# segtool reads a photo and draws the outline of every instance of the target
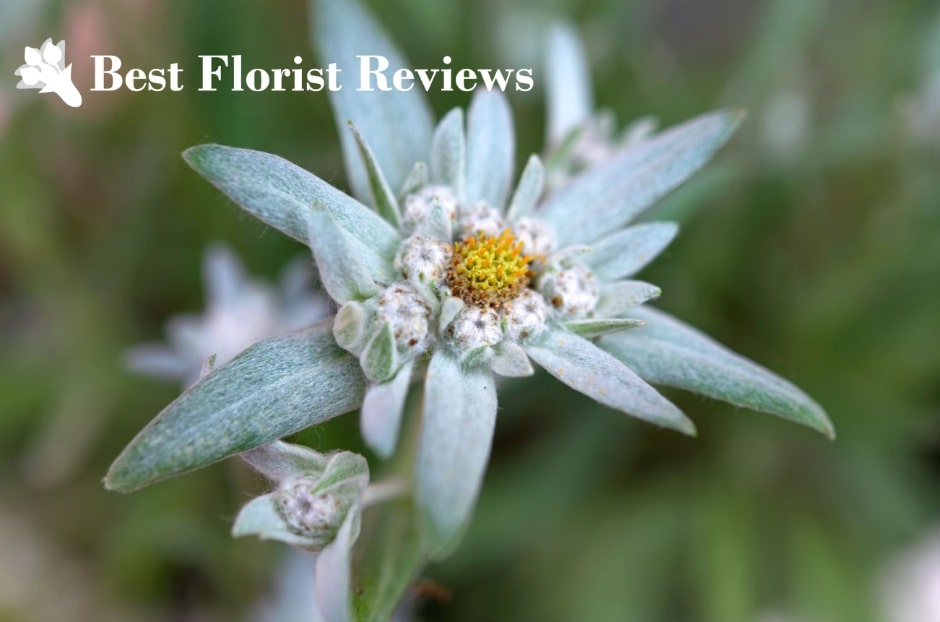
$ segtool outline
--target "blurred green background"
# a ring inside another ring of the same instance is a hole
[[[940,610],[913,615],[883,596],[907,559],[940,524],[940,10],[935,1],[817,0],[388,1],[368,2],[417,67],[437,67],[445,53],[459,66],[538,66],[543,31],[559,17],[573,21],[586,39],[599,102],[623,122],[652,113],[666,126],[722,105],[749,109],[747,123],[713,164],[649,215],[681,220],[682,232],[667,253],[641,275],[665,290],[659,305],[800,385],[827,409],[840,435],[835,443],[793,424],[676,392],[667,393],[698,423],[700,439],[660,431],[581,399],[545,377],[510,385],[502,404],[493,456],[473,526],[458,553],[423,574],[450,592],[449,603],[416,594],[415,615],[425,620],[805,622],[940,620]],[[252,67],[285,67],[300,53],[307,67],[319,66],[308,44],[305,1],[3,0],[0,15],[0,621],[251,620],[256,602],[269,592],[282,549],[271,543],[229,540],[233,513],[263,484],[234,459],[125,497],[104,492],[99,480],[120,449],[177,391],[177,386],[133,376],[122,367],[130,345],[162,337],[162,324],[171,314],[203,308],[201,257],[209,242],[226,241],[252,272],[269,280],[303,248],[245,216],[181,162],[183,148],[209,141],[276,152],[344,188],[342,161],[326,94],[198,92],[89,94],[91,53],[118,53],[128,66],[195,65],[198,54],[242,54]],[[47,37],[64,38],[86,104],[74,111],[51,96],[13,89],[24,45],[37,46]],[[544,98],[541,89],[511,96],[518,131],[519,161],[543,145]],[[317,449],[361,448],[354,414],[300,436]],[[926,579],[940,601],[940,550],[906,586]],[[468,102],[467,94],[431,93],[436,113]]]

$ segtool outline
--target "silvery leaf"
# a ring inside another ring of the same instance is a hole
[[[503,209],[510,188],[514,167],[515,136],[511,113],[504,94],[497,92],[477,91],[469,107],[467,123],[467,168],[464,201],[468,205],[478,201],[485,201],[497,209]]]
[[[244,209],[264,222],[306,245],[308,241],[309,216],[314,203],[328,210],[335,223],[355,240],[356,254],[376,279],[385,282],[395,279],[391,264],[401,240],[394,228],[370,209],[309,172],[277,156],[261,152],[210,144],[193,147],[183,152],[184,159],[196,170]]]
[[[269,493],[255,498],[242,507],[235,520],[231,532],[233,537],[257,536],[262,539],[275,540],[306,549],[313,549],[324,546],[321,540],[298,534],[291,530],[278,508],[278,499],[276,493]]]
[[[559,237],[558,243],[562,247],[572,244],[589,244],[624,226],[666,194],[681,184],[706,163],[727,140],[740,123],[742,113],[714,112],[693,119],[616,154],[607,161],[580,174],[550,197],[540,211],[538,216],[553,226]]]
[[[592,251],[582,259],[592,270],[599,279],[606,280],[615,280],[633,276],[660,254],[675,237],[678,231],[678,224],[667,222],[652,222],[632,226],[606,237],[592,245]]]
[[[401,225],[401,216],[399,206],[396,198],[384,176],[372,151],[364,139],[351,122],[349,128],[353,135],[365,169],[370,191],[372,202],[380,216],[396,228]]]
[[[299,474],[320,476],[325,468],[328,461],[325,456],[309,448],[277,440],[271,443],[257,447],[241,454],[242,458],[253,468],[269,479],[278,483],[289,477],[294,477]]]
[[[659,297],[662,293],[660,288],[646,282],[635,280],[628,280],[602,284],[600,298],[595,311],[596,315],[601,318],[614,318],[628,312],[642,304]]]
[[[364,441],[379,457],[387,459],[394,453],[413,368],[413,361],[409,361],[400,368],[392,379],[384,383],[374,384],[367,389],[361,412],[360,424]]]
[[[403,182],[398,194],[399,199],[402,200],[408,195],[416,192],[428,184],[429,176],[428,167],[424,161],[417,161]]]
[[[698,393],[739,406],[783,417],[811,427],[831,438],[835,436],[834,428],[822,408],[799,388],[762,367],[731,351],[697,330],[661,311],[643,307],[630,312],[648,325],[638,330],[602,338],[600,345],[628,365],[649,382],[676,387]]]
[[[470,516],[481,486],[489,455],[495,424],[497,404],[494,378],[490,372],[481,368],[464,369],[454,357],[445,351],[439,350],[433,354],[426,373],[424,407],[416,469],[416,498],[423,515],[429,544],[434,556],[442,556],[455,547],[460,535]]]
[[[361,518],[359,508],[352,508],[348,513],[333,542],[326,546],[318,556],[315,564],[314,597],[315,608],[319,619],[323,622],[348,622],[352,620],[350,607],[353,595],[350,588],[351,558],[352,547],[359,533]]]
[[[504,377],[526,377],[534,374],[534,370],[524,349],[516,343],[507,340],[500,343],[494,349],[494,355],[490,363],[490,367],[493,372]]]
[[[185,392],[161,412],[130,443],[113,463],[105,479],[105,486],[112,490],[128,492],[270,442],[359,407],[365,391],[365,382],[357,360],[335,345],[331,332],[332,319],[327,319],[305,330],[264,340],[250,347]]]
[[[369,380],[380,383],[385,382],[391,378],[400,365],[399,356],[391,326],[386,321],[368,343],[361,358],[362,368]]]
[[[439,123],[434,133],[431,144],[430,165],[431,181],[436,184],[443,184],[452,187],[458,196],[463,196],[466,176],[466,142],[464,128],[463,111],[456,107],[448,113]]]
[[[323,286],[332,299],[341,304],[357,300],[361,301],[378,294],[381,290],[373,278],[374,273],[359,253],[354,239],[337,225],[330,212],[315,203],[309,214],[309,242],[320,277]]]
[[[550,328],[524,345],[530,357],[557,379],[600,403],[638,418],[691,435],[695,434],[695,426],[682,412],[621,362],[592,343],[565,330]]]
[[[568,321],[563,326],[575,334],[587,338],[592,338],[640,327],[645,325],[644,321],[628,318],[606,318],[602,319],[589,319]]]
[[[594,107],[590,79],[590,69],[583,47],[576,31],[567,22],[554,25],[548,36],[546,68],[545,74],[547,94],[546,145],[555,146],[588,119]]]
[[[417,86],[409,91],[387,90],[359,91],[360,78],[367,71],[360,71],[360,56],[376,56],[385,58],[390,65],[384,75],[391,76],[397,69],[411,66],[377,23],[356,0],[319,0],[311,3],[312,41],[323,65],[335,62],[346,82],[342,90],[328,93],[340,135],[347,171],[354,194],[363,200],[370,195],[366,171],[358,154],[353,138],[345,129],[347,122],[352,121],[370,146],[387,181],[394,188],[399,187],[417,160],[426,161],[433,128],[432,114],[423,89]]]
[[[544,187],[544,168],[538,155],[531,155],[524,169],[519,182],[514,192],[507,211],[507,220],[514,221],[532,214]]]

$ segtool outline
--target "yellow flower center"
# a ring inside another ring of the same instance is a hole
[[[504,303],[515,298],[528,283],[531,275],[529,264],[535,257],[522,254],[522,243],[517,241],[510,230],[506,229],[498,238],[484,234],[455,242],[451,261],[447,275],[447,283],[455,295],[474,306],[498,308]]]

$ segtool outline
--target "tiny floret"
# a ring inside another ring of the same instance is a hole
[[[492,237],[485,234],[454,243],[453,253],[447,276],[447,283],[453,294],[461,298],[470,305],[496,308],[519,295],[529,282],[531,275],[529,264],[534,258],[524,254],[522,245],[507,228],[499,237]]]
[[[522,244],[524,253],[532,256],[545,258],[555,247],[555,235],[549,226],[537,219],[529,217],[524,217],[517,220],[513,225],[513,231],[518,241]]]
[[[313,493],[319,479],[312,477],[305,477],[285,483],[278,491],[278,506],[285,521],[291,530],[300,535],[320,536],[329,535],[338,529],[343,515],[343,507],[338,497],[331,492]]]
[[[591,270],[581,263],[577,263],[560,270],[550,270],[545,272],[539,280],[538,287],[547,301],[563,315],[572,318],[580,318],[589,316],[594,310],[599,299],[599,290],[596,277]]]
[[[405,222],[413,230],[420,230],[428,221],[434,207],[439,204],[443,209],[445,215],[453,222],[457,218],[458,200],[455,193],[449,186],[436,185],[425,187],[413,194],[408,195],[404,202],[404,212]]]
[[[400,269],[404,277],[409,280],[418,283],[427,284],[440,282],[444,279],[451,256],[451,250],[449,246],[428,237],[418,234],[414,234],[404,241],[396,261],[396,267]]]
[[[505,304],[503,308],[503,315],[505,327],[506,337],[516,341],[523,340],[540,332],[544,327],[548,313],[548,309],[544,299],[541,295],[532,290],[526,290],[517,298]]]
[[[498,210],[487,203],[481,201],[461,209],[459,217],[459,230],[461,239],[484,234],[491,237],[496,237],[506,228]]]
[[[430,310],[427,304],[415,286],[406,280],[389,286],[381,295],[378,300],[377,316],[380,321],[389,323],[396,342],[400,350],[422,351],[426,346],[429,334],[429,324]]]
[[[500,342],[503,336],[499,315],[493,309],[470,306],[463,309],[455,319],[449,330],[456,346],[459,350],[470,351],[483,346],[493,346]]]

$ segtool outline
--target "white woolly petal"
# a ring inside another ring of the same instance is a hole
[[[420,230],[427,223],[433,209],[437,204],[442,207],[445,215],[452,221],[456,218],[458,210],[458,199],[453,189],[448,186],[435,185],[426,187],[417,192],[406,197],[404,203],[404,216],[405,224],[416,230]]]

